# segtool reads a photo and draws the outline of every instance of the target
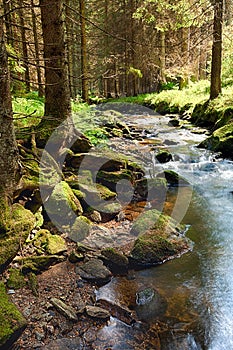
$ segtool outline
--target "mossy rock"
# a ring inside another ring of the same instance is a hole
[[[97,184],[88,185],[80,184],[79,185],[80,190],[84,193],[85,197],[85,201],[89,206],[93,206],[96,204],[103,202],[104,200],[108,200],[112,199],[116,197],[116,193],[107,188],[107,187],[97,183]]]
[[[173,187],[182,186],[189,186],[190,184],[187,180],[174,171],[172,170],[164,170],[163,172],[158,174],[157,177],[160,178],[165,178],[169,186],[175,186]]]
[[[114,248],[106,248],[102,250],[101,253],[104,257],[104,260],[108,262],[110,265],[110,269],[111,267],[112,264],[115,267],[126,269],[127,268],[129,263],[128,259],[123,253],[118,251]]]
[[[131,171],[127,169],[125,169],[121,170],[112,172],[100,170],[97,174],[96,177],[96,181],[109,188],[111,191],[115,192],[117,183],[121,180],[128,180],[129,182],[133,182],[133,176],[132,171]]]
[[[219,152],[225,157],[233,159],[233,122],[232,122],[220,128],[213,132],[213,134],[205,140],[198,146],[201,148],[206,148],[213,151],[218,152]]]
[[[1,274],[4,270],[17,254],[19,249],[23,244],[26,240],[29,234],[35,225],[36,220],[33,214],[28,210],[23,207],[19,203],[13,205],[11,209],[5,212],[5,218],[3,218],[1,227],[2,225],[5,230],[5,234],[0,237],[0,272]]]
[[[90,229],[91,221],[87,218],[83,216],[78,216],[80,217],[77,217],[74,223],[71,228],[71,230],[69,234],[69,238],[73,241],[75,242],[79,242],[83,240],[88,236]]]
[[[27,323],[25,319],[21,314],[14,304],[10,301],[6,292],[3,282],[0,282],[0,349],[10,349],[12,345],[20,336],[26,327]]]
[[[115,218],[115,217],[122,209],[122,207],[120,203],[116,202],[114,202],[110,203],[102,204],[96,207],[96,209],[100,212],[101,216],[103,222],[106,222],[111,220]]]
[[[175,220],[168,216],[163,214],[156,210],[152,209],[142,214],[136,221],[131,229],[131,233],[139,235],[135,242],[132,250],[130,256],[135,263],[141,266],[158,264],[179,254],[190,249],[190,241],[183,236],[184,228],[182,225],[176,224]]]
[[[162,163],[166,163],[172,160],[172,155],[169,151],[165,150],[161,150],[156,154],[156,158],[158,162]]]
[[[33,240],[33,244],[40,252],[43,251],[48,254],[55,255],[60,254],[66,251],[67,251],[66,243],[64,239],[60,236],[51,234],[48,230],[42,229],[36,233],[36,234]]]
[[[156,177],[154,178],[149,178],[151,179],[144,178],[137,181],[136,180],[135,187],[135,191],[140,198],[150,201],[161,199],[165,199],[165,198],[168,188],[167,182],[165,178],[160,177]]]
[[[42,255],[40,256],[31,256],[23,258],[17,258],[17,260],[16,260],[19,264],[22,270],[23,274],[27,274],[32,272],[36,274],[37,274],[47,269],[52,265],[62,262],[65,259],[64,256],[54,255]]]
[[[50,197],[47,203],[46,204],[46,210],[48,214],[48,215],[52,215],[55,219],[57,215],[59,217],[62,215],[64,222],[69,222],[69,219],[73,214],[80,215],[84,212],[81,205],[78,199],[75,195],[70,187],[65,181],[61,181],[61,182],[57,184],[54,188]]]
[[[26,285],[25,276],[23,275],[21,270],[16,268],[12,268],[8,270],[9,276],[9,277],[7,280],[7,287],[11,289],[19,289],[25,286]]]

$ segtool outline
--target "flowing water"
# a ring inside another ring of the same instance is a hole
[[[174,191],[174,206],[170,214],[188,226],[187,236],[195,243],[192,251],[158,266],[140,271],[133,272],[133,278],[116,277],[107,285],[101,288],[96,295],[100,298],[123,302],[136,310],[138,317],[153,326],[159,321],[164,322],[169,326],[169,330],[160,334],[161,348],[165,350],[188,349],[228,350],[233,349],[233,182],[233,162],[221,159],[208,151],[199,149],[195,146],[207,136],[203,134],[192,133],[188,128],[175,128],[168,124],[169,118],[156,115],[149,116],[144,114],[143,116],[127,116],[129,123],[143,127],[148,130],[146,138],[153,139],[160,138],[173,155],[174,160],[162,165],[153,161],[154,153],[150,151],[152,171],[165,168],[173,169],[190,181],[192,187],[181,187]],[[139,290],[150,287],[157,291],[166,305],[165,308],[152,305],[137,306],[135,302],[135,293]],[[104,328],[101,332],[109,335],[113,342],[118,333],[123,333],[121,324],[112,319],[110,325]],[[128,327],[122,341],[130,336],[130,327]],[[156,349],[156,345],[151,345],[146,349]],[[115,344],[112,349],[121,349]],[[127,348],[125,344],[122,349]]]

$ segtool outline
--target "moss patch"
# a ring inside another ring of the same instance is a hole
[[[59,254],[67,250],[66,243],[64,239],[60,236],[51,234],[48,230],[42,229],[36,233],[34,240],[33,238],[33,244],[38,250],[40,254],[42,252],[47,253],[53,255]]]
[[[26,321],[14,304],[10,302],[6,292],[4,284],[0,281],[0,347],[7,349],[9,349],[11,344],[16,341],[26,327]]]
[[[83,216],[78,216],[80,217],[77,217],[71,229],[71,231],[69,235],[70,239],[74,241],[75,242],[79,242],[85,239],[89,233],[91,222],[89,219]]]

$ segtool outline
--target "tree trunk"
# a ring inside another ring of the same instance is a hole
[[[222,54],[222,31],[223,9],[223,0],[216,0],[214,6],[214,25],[212,53],[211,75],[210,98],[211,99],[215,99],[221,92],[221,76]]]
[[[86,102],[88,102],[89,98],[88,93],[88,69],[87,50],[87,45],[86,30],[85,11],[85,0],[80,0],[80,14],[81,34],[81,65],[82,85],[82,99]]]
[[[6,194],[8,198],[11,198],[14,189],[16,184],[19,173],[18,150],[15,138],[13,122],[13,117],[11,100],[10,85],[10,77],[8,67],[8,62],[4,39],[3,18],[0,17],[0,131],[1,135],[0,140],[0,202]]]
[[[45,74],[45,115],[44,119],[48,117],[50,118],[49,124],[53,124],[54,128],[57,126],[63,121],[71,116],[71,112],[70,93],[68,81],[68,69],[64,38],[64,32],[62,16],[63,6],[63,1],[59,0],[50,2],[49,0],[40,0],[40,4],[41,12],[44,46]]]
[[[23,58],[25,73],[25,78],[26,92],[29,92],[30,90],[30,73],[29,69],[28,52],[27,42],[26,35],[25,22],[24,17],[25,19],[25,14],[23,11],[22,5],[22,1],[20,0],[18,0],[18,13],[20,24],[20,28],[22,47]]]
[[[34,9],[34,0],[31,0],[31,7],[32,21],[33,31],[35,50],[35,56],[37,65],[36,68],[38,84],[38,93],[39,97],[41,97],[45,94],[44,93],[42,82],[42,76],[40,66],[40,54],[38,36],[37,27],[35,10]]]

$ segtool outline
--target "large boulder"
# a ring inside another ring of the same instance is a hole
[[[0,272],[1,274],[4,270],[13,259],[17,255],[18,251],[27,238],[30,232],[35,225],[36,221],[34,215],[30,211],[26,209],[21,205],[17,203],[10,208],[4,210],[5,215],[6,216],[0,219],[0,226],[1,230],[0,237]]]
[[[4,350],[10,349],[12,345],[20,336],[26,327],[27,324],[25,318],[21,314],[14,304],[10,301],[6,292],[4,284],[0,281],[0,349]]]
[[[187,251],[191,249],[190,241],[184,236],[184,227],[178,224],[170,217],[161,213],[155,209],[152,209],[142,214],[136,221],[131,229],[131,233],[138,236],[131,251],[130,256],[133,264],[140,266],[148,266],[158,264]]]
[[[202,142],[199,145],[200,148],[206,148],[213,151],[218,152],[220,152],[224,157],[231,158],[232,160],[233,156],[233,122],[230,123],[214,131],[212,135]]]

